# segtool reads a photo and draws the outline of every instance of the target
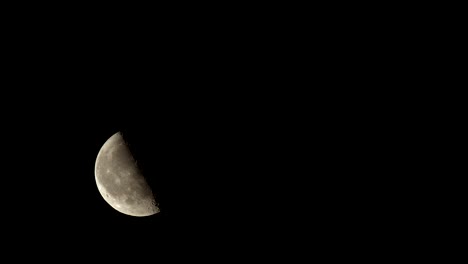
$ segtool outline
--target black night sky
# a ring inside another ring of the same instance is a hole
[[[196,256],[218,260],[242,259],[252,253],[260,257],[282,252],[277,245],[291,242],[293,236],[307,231],[295,228],[306,220],[298,215],[314,213],[327,198],[318,198],[311,207],[303,205],[308,186],[313,186],[315,193],[322,192],[318,178],[301,171],[298,164],[311,161],[308,139],[301,137],[307,127],[320,122],[320,108],[313,118],[305,118],[310,97],[288,91],[292,87],[301,87],[294,75],[302,71],[292,71],[285,54],[279,54],[256,34],[250,33],[247,39],[230,39],[229,34],[212,39],[185,26],[187,34],[179,32],[177,40],[167,33],[164,38],[150,38],[147,33],[127,29],[128,38],[123,42],[118,27],[100,28],[74,35],[82,27],[69,24],[58,39],[52,32],[40,31],[31,24],[22,39],[12,37],[8,53],[12,56],[3,74],[6,78],[1,98],[3,163],[2,186],[4,227],[10,230],[3,236],[13,248],[26,248],[25,257],[30,253],[40,259],[59,259],[62,253],[72,260],[76,258],[88,261],[90,255],[118,260],[122,257],[167,257],[174,260],[190,259]],[[123,133],[160,203],[161,213],[147,217],[131,217],[116,211],[103,200],[96,186],[94,171],[95,160],[101,147],[111,135],[119,131]],[[322,153],[316,150],[312,153],[315,164],[323,164]],[[39,244],[48,250],[37,250]],[[306,184],[310,178],[315,184]]]
[[[432,117],[447,118],[439,112],[439,102],[424,97],[439,94],[426,91],[422,81],[432,80],[432,52],[427,52],[429,40],[417,41],[421,18],[413,27],[400,17],[400,6],[397,13],[389,7],[367,9],[360,5],[355,8],[337,3],[325,8],[293,6],[289,9],[282,3],[264,3],[260,6],[174,3],[175,7],[148,7],[114,3],[104,6],[76,4],[68,7],[38,2],[34,5],[23,3],[16,9],[3,8],[0,83],[1,216],[0,255],[15,262],[78,263],[102,262],[153,263],[162,260],[172,263],[212,262],[217,263],[295,263],[299,251],[310,257],[357,259],[375,254],[385,258],[399,251],[413,251],[418,239],[433,236],[428,220],[437,218],[426,195],[418,195],[420,190],[439,194],[437,188],[425,188],[426,174],[421,170],[436,167],[423,155],[433,155],[433,139],[429,132],[439,129]],[[107,139],[117,132],[122,132],[159,202],[161,213],[147,217],[132,217],[116,211],[101,197],[95,182],[94,166],[98,152]],[[416,216],[425,203],[432,213],[420,221]],[[447,172],[438,173],[436,182]]]
[[[208,250],[231,252],[246,247],[256,247],[256,240],[263,241],[279,233],[278,220],[289,218],[292,208],[282,204],[286,190],[283,165],[277,161],[283,142],[276,137],[285,127],[275,121],[281,119],[281,113],[268,108],[268,93],[256,93],[234,89],[180,89],[173,86],[172,81],[156,75],[142,82],[133,74],[122,77],[117,74],[100,79],[92,78],[58,91],[35,91],[42,96],[27,95],[35,102],[27,107],[16,96],[6,101],[17,102],[15,115],[6,115],[4,151],[9,155],[4,161],[9,169],[4,177],[4,194],[8,213],[4,216],[21,239],[18,243],[44,244],[54,249],[79,256],[88,247],[90,252],[115,251],[122,255],[131,255],[136,251],[144,250],[163,256],[182,257],[178,251],[200,254]],[[94,164],[100,148],[108,138],[118,131],[122,132],[133,149],[136,158],[149,181],[160,203],[161,213],[147,217],[134,217],[125,215],[111,208],[100,195],[95,183]],[[203,87],[203,80],[190,79],[177,85]],[[50,85],[57,89],[75,77],[66,75],[61,82]],[[51,76],[43,77],[37,81],[46,82]],[[109,82],[103,87],[104,80]]]

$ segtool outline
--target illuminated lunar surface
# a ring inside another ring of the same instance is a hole
[[[149,216],[157,213],[160,211],[152,191],[145,178],[142,174],[128,146],[124,140],[121,133],[119,131],[108,139],[101,148],[97,156],[95,167],[95,178],[98,189],[105,201],[116,210],[127,215],[136,216]]]

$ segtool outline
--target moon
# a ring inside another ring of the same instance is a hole
[[[95,179],[99,192],[107,203],[116,210],[127,215],[140,217],[154,215],[160,211],[151,188],[142,174],[130,150],[121,133],[117,132],[106,141],[101,148],[97,156],[95,166]]]

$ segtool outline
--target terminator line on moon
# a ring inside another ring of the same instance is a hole
[[[157,213],[160,211],[150,186],[149,186],[137,165],[129,148],[123,138],[121,133],[117,132],[105,142],[98,153],[95,165],[95,178],[98,189],[105,201],[116,210],[124,214],[134,216],[149,216]]]

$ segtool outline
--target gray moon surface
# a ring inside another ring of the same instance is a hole
[[[98,153],[95,165],[95,179],[99,192],[107,203],[116,210],[124,214],[132,216],[149,216],[157,213],[160,211],[151,188],[142,174],[132,154],[121,133],[117,132],[105,142]]]

